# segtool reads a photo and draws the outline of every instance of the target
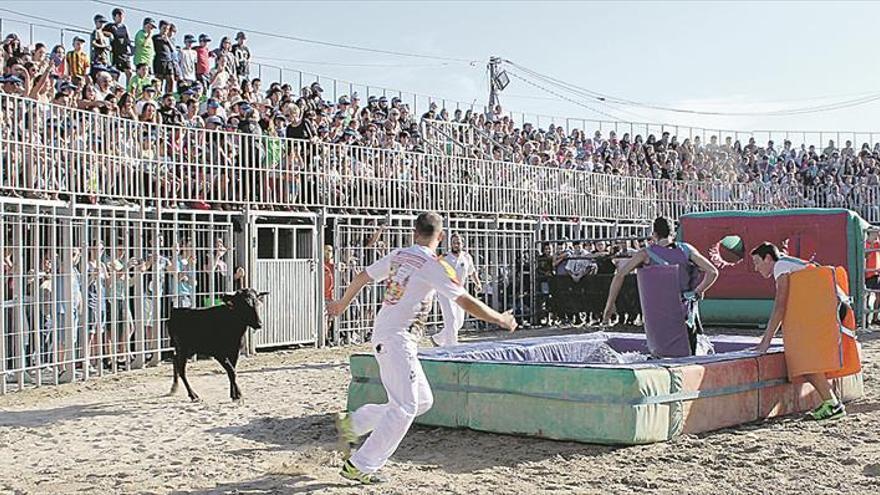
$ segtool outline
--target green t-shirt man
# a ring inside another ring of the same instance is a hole
[[[155,51],[151,34],[149,34],[143,29],[138,31],[135,38],[135,46],[134,61],[135,65],[142,63],[146,63],[148,67],[152,67],[153,60],[155,55]],[[147,27],[145,20],[145,28]]]

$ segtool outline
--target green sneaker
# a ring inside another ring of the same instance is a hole
[[[817,421],[838,419],[846,415],[845,408],[841,402],[837,402],[835,405],[828,402],[824,402],[808,413],[807,416],[811,419]]]
[[[358,482],[364,485],[369,485],[387,482],[385,478],[374,473],[367,473],[363,472],[353,465],[349,459],[344,463],[340,472],[341,476],[347,479]]]
[[[338,448],[343,454],[346,460],[350,455],[352,445],[358,441],[359,437],[354,430],[351,415],[346,413],[336,413],[335,421],[338,437]]]

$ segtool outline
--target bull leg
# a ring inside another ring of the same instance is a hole
[[[237,401],[241,399],[241,394],[236,382],[236,374],[234,366],[231,359],[228,357],[221,358],[217,359],[226,371],[230,382],[230,396],[233,401]]]
[[[177,392],[179,383],[178,382],[179,373],[178,368],[178,361],[177,356],[181,353],[175,348],[175,353],[172,361],[173,373],[173,381],[171,389],[168,395],[173,395]]]
[[[175,357],[176,364],[179,368],[179,374],[187,390],[190,399],[194,402],[199,401],[199,398],[192,389],[187,379],[185,370],[187,359],[183,353],[179,354],[176,354]]]

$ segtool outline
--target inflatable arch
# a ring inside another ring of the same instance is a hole
[[[759,242],[770,241],[785,249],[789,255],[821,264],[845,267],[851,281],[864,280],[865,230],[869,224],[852,211],[844,209],[790,209],[761,212],[741,211],[722,211],[688,214],[681,217],[678,230],[678,238],[692,245],[713,260],[720,272],[719,278],[699,307],[704,324],[727,325],[761,325],[768,321],[775,293],[774,280],[762,278],[755,270],[749,253]],[[863,300],[864,292],[863,284],[853,283],[852,291],[856,321],[863,322],[864,310],[858,302]]]

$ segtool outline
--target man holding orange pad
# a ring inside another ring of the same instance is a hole
[[[828,307],[819,311],[823,313],[836,313],[832,315],[821,315],[829,320],[820,322],[825,325],[823,334],[829,338],[825,341],[804,338],[805,328],[785,328],[786,361],[790,378],[801,376],[812,385],[822,400],[820,405],[808,413],[808,417],[815,420],[838,419],[846,414],[843,404],[834,394],[828,382],[828,372],[838,371],[843,365],[843,353],[839,351],[843,336],[827,330],[830,325],[835,325],[834,331],[844,331],[841,321],[834,308],[839,308],[837,300],[831,301],[829,296],[825,293]],[[812,266],[809,262],[796,258],[781,255],[778,248],[773,243],[765,242],[754,248],[751,252],[756,271],[766,278],[774,277],[776,281],[776,295],[770,320],[762,340],[756,349],[760,353],[766,352],[770,345],[772,339],[784,321],[791,321],[786,314],[793,288],[791,281],[792,274]],[[817,352],[831,357],[826,365],[817,360],[812,360],[808,363],[797,357],[799,350],[810,346],[814,348],[822,346]],[[831,278],[834,288],[824,287],[820,284],[808,284],[803,287],[799,285],[794,289],[800,292],[806,290],[818,294],[821,300],[823,290],[834,291],[836,297],[840,290],[837,280],[832,273]],[[831,349],[836,342],[839,349]],[[821,267],[832,271],[831,267]]]

